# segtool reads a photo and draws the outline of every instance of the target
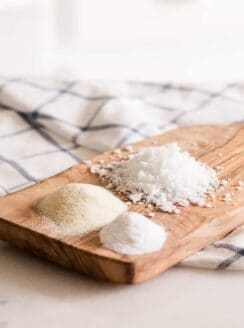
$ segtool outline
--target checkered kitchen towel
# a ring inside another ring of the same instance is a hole
[[[155,135],[180,125],[206,123],[238,123],[244,121],[244,84],[192,85],[183,85],[167,83],[158,84],[142,83],[60,81],[53,80],[12,79],[0,78],[0,194],[9,193],[30,185],[40,180],[63,170],[83,160],[105,151],[110,148],[137,141],[149,136]],[[224,239],[210,246],[183,262],[183,265],[213,268],[244,269],[244,226],[230,234]]]

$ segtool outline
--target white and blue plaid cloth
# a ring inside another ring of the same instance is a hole
[[[191,85],[171,83],[102,82],[60,81],[50,79],[44,80],[39,79],[11,78],[1,77],[0,82],[0,194],[4,195],[28,186],[40,180],[63,170],[97,154],[121,145],[138,141],[146,137],[158,134],[175,127],[188,124],[221,123],[237,123],[244,122],[244,84],[237,83],[210,85]],[[230,234],[224,239],[199,252],[182,263],[187,266],[244,270],[244,228],[241,227]]]

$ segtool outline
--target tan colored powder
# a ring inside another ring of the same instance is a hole
[[[37,208],[38,212],[43,216],[46,223],[53,223],[59,232],[65,235],[69,235],[84,234],[100,228],[114,220],[115,218],[126,210],[126,205],[109,191],[102,187],[89,184],[71,183],[46,196],[38,203]]]

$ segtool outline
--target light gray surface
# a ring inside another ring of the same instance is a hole
[[[120,328],[141,327],[163,327],[172,328],[176,327],[199,328],[213,327],[218,328],[238,328],[244,326],[242,297],[244,293],[243,272],[228,272],[181,268],[175,268],[144,284],[131,286],[120,286],[93,281],[83,276],[63,269],[14,249],[6,244],[0,243],[0,328],[30,327],[41,328],[48,326],[54,328],[73,327],[106,328],[113,327]]]

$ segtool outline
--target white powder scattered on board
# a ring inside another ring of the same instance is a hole
[[[164,243],[166,239],[166,233],[162,227],[156,224],[144,216],[138,213],[132,212],[128,212],[121,215],[115,220],[109,224],[103,227],[99,235],[102,245],[106,248],[121,254],[136,255],[157,251],[161,248]]]
[[[223,179],[221,180],[220,181],[220,186],[224,186],[228,184],[228,180],[227,179]]]
[[[99,175],[108,186],[118,192],[124,193],[133,203],[137,203],[143,200],[147,203],[154,203],[160,210],[168,212],[179,212],[175,205],[187,206],[190,202],[204,207],[205,201],[205,195],[210,192],[214,192],[219,185],[219,181],[215,170],[210,168],[205,164],[197,160],[187,152],[183,152],[176,143],[172,143],[159,147],[148,147],[136,154],[134,154],[127,160],[110,164],[110,166],[101,168],[97,167],[91,167],[91,172]]]
[[[151,217],[153,217],[155,214],[156,213],[150,212],[149,212],[148,216]]]
[[[109,223],[126,210],[126,205],[105,188],[89,184],[71,183],[46,196],[40,200],[37,206],[37,209],[40,214],[45,217],[45,223],[49,222],[54,224],[58,232],[67,235],[84,234],[100,228]]]
[[[90,161],[92,160],[83,160],[82,163],[87,165],[90,166],[92,162]]]
[[[213,206],[209,203],[206,203],[205,207],[207,208],[211,208]]]
[[[226,203],[230,203],[232,200],[232,196],[234,195],[230,192],[226,193],[223,197],[224,202]]]
[[[112,151],[113,154],[120,155],[121,154],[121,150],[120,149],[116,149]]]
[[[129,152],[132,152],[133,151],[133,147],[131,145],[127,145],[123,147],[123,149]]]
[[[237,190],[244,190],[244,181],[241,181],[241,179],[238,183]]]

